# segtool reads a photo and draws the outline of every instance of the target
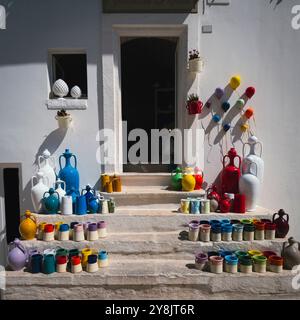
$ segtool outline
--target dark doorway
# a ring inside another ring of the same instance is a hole
[[[6,231],[6,235],[8,243],[14,240],[15,238],[20,237],[19,232],[20,215],[19,194],[19,168],[3,168],[4,191],[5,209]]]
[[[167,165],[161,163],[161,146],[160,149],[160,164],[150,164],[151,158],[151,148],[150,137],[151,129],[174,129],[176,125],[176,58],[177,38],[121,38],[122,94],[122,117],[123,121],[127,121],[127,128],[128,132],[134,129],[140,128],[145,130],[148,135],[148,164],[140,164],[134,165],[129,163],[123,165],[124,172],[169,172],[173,167],[172,163]],[[132,145],[137,142],[127,142],[127,152]],[[171,144],[171,154],[174,151]]]

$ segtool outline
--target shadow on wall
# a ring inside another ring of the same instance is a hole
[[[271,4],[274,4],[274,11],[276,9],[278,5],[279,5],[284,1],[282,0],[274,0],[276,1],[272,0],[269,0],[270,5]]]
[[[45,149],[48,149],[51,154],[54,154],[62,143],[66,135],[67,131],[67,129],[56,129],[46,136],[45,140],[43,142],[40,146],[35,156],[35,160],[33,164],[36,166],[35,171],[32,175],[33,177],[36,172],[37,172],[38,168],[38,157],[42,154]],[[33,206],[31,200],[31,190],[32,186],[31,184],[31,180],[29,180],[26,185],[23,191],[21,199],[21,206],[23,210],[26,209],[33,210]]]

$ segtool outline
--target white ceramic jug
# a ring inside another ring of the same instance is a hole
[[[263,181],[264,171],[264,162],[262,158],[261,159],[262,153],[262,143],[258,141],[258,138],[254,136],[249,137],[249,138],[247,143],[244,143],[243,148],[243,165],[246,165],[245,161],[248,160],[257,164],[257,176],[262,185]],[[245,148],[248,144],[250,148],[250,153],[246,156],[245,155]],[[260,153],[258,156],[255,152],[256,146],[259,145],[260,147]]]
[[[53,188],[56,181],[55,166],[55,158],[52,156],[51,156],[50,152],[46,149],[41,156],[38,157],[38,163],[39,171],[43,172],[45,177],[48,177],[48,189],[51,188]]]
[[[48,182],[48,177],[45,177],[43,172],[39,171],[36,175],[31,178],[31,187],[32,185],[31,192],[31,197],[35,212],[38,213],[42,210],[42,202],[43,196],[45,192],[49,191],[48,185],[49,184],[44,182],[44,181]],[[38,183],[34,185],[34,179],[36,179]]]
[[[58,187],[54,190],[59,194],[60,204],[62,200],[62,199],[66,194],[66,183],[62,180],[57,180],[55,183],[55,187]],[[63,184],[63,189],[62,187]]]
[[[257,164],[254,162],[249,161],[251,160],[245,160],[245,164],[242,170],[243,173],[239,181],[239,191],[240,193],[245,195],[246,199],[246,211],[251,212],[255,211],[256,209],[258,199],[260,190],[260,182],[258,178],[257,177]],[[251,168],[255,168],[256,170],[253,174]]]
[[[62,216],[63,215],[72,215],[73,213],[73,207],[72,196],[64,196],[63,198],[62,196],[61,204],[60,208]]]

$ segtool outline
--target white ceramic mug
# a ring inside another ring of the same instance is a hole
[[[61,200],[61,214],[64,215],[71,215],[73,214],[72,197],[70,196],[63,196]]]

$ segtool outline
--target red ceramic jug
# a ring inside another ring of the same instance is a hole
[[[195,172],[194,176],[196,181],[196,184],[194,189],[197,190],[201,190],[203,182],[203,179],[204,175],[202,170],[197,167],[195,168]]]
[[[239,193],[239,181],[241,174],[241,157],[237,155],[237,150],[236,152],[235,148],[231,148],[227,155],[224,156],[223,161],[222,182],[222,193],[232,193],[236,194]],[[238,167],[236,167],[234,162],[237,157],[239,159],[239,163]],[[225,163],[227,158],[229,158],[229,163],[226,167]]]
[[[282,209],[281,208],[278,212],[273,215],[273,223],[277,224],[276,225],[276,232],[275,237],[278,238],[285,238],[289,231],[289,215]],[[275,217],[278,215],[278,218]]]
[[[210,200],[214,199],[218,202],[219,202],[221,198],[218,192],[217,193],[217,189],[216,185],[212,185],[211,187],[207,189],[207,198]]]
[[[229,213],[231,208],[231,201],[228,197],[224,195],[220,201],[219,204],[220,209],[221,213]]]

